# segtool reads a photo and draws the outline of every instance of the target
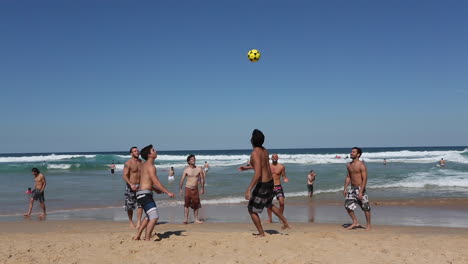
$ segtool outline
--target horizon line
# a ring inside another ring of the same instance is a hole
[[[62,151],[44,152],[11,152],[7,153],[1,152],[0,155],[11,154],[71,154],[94,153],[109,153],[124,152],[128,152],[128,150],[114,150],[110,151],[72,151],[66,152]],[[438,148],[459,147],[463,147],[468,148],[468,145],[447,145],[443,146],[396,146],[392,147],[388,146],[380,146],[376,147],[362,146],[360,148],[393,148]],[[158,152],[166,152],[189,151],[240,151],[251,150],[251,148],[246,149],[188,149],[166,150],[158,150]],[[352,147],[317,147],[295,148],[269,148],[269,150],[294,150],[317,149],[337,149],[354,148]]]

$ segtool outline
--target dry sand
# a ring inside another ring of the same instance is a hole
[[[427,227],[374,226],[374,231],[354,230],[345,230],[339,225],[293,223],[293,229],[282,231],[279,223],[263,224],[269,235],[265,238],[255,238],[251,235],[255,232],[254,224],[223,224],[207,223],[199,225],[165,224],[157,225],[155,229],[156,235],[151,242],[132,241],[131,237],[136,233],[123,222],[85,221],[25,221],[27,222],[0,223],[0,263],[221,263],[225,264],[234,263],[378,263],[468,263],[468,229]]]

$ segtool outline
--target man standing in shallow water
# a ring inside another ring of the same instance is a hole
[[[191,207],[194,212],[195,223],[204,223],[200,221],[198,213],[201,206],[199,194],[199,188],[198,184],[201,183],[201,194],[204,195],[205,175],[201,167],[198,167],[195,165],[196,159],[194,155],[189,155],[187,158],[188,165],[183,172],[179,185],[179,191],[182,196],[182,188],[185,178],[188,178],[185,185],[184,208],[184,224],[188,224],[189,208]]]
[[[32,196],[30,199],[29,209],[27,213],[23,215],[28,217],[32,215],[31,214],[34,202],[35,201],[39,200],[41,208],[42,208],[43,212],[39,217],[42,218],[46,216],[46,209],[45,202],[44,191],[46,187],[46,181],[45,177],[37,168],[33,168],[32,170],[32,174],[34,177],[35,183],[35,187],[33,191],[32,192]]]
[[[278,163],[279,158],[277,153],[273,154],[272,153],[271,161],[272,159],[272,164],[270,164],[270,168],[274,182],[274,187],[273,191],[276,198],[279,202],[279,208],[282,215],[284,215],[284,201],[285,197],[283,189],[281,185],[281,177],[283,177],[283,181],[286,183],[290,181],[289,180],[286,176],[285,167],[282,163]],[[272,224],[272,210],[269,208],[267,208],[268,218],[267,222]]]
[[[343,195],[347,198],[344,205],[353,222],[347,229],[353,229],[360,228],[358,221],[354,213],[354,211],[359,205],[365,213],[367,223],[366,230],[371,230],[371,217],[370,210],[371,210],[367,194],[366,195],[367,173],[367,169],[365,163],[359,160],[362,154],[362,150],[357,147],[353,147],[350,156],[352,160],[351,162],[347,164],[347,170],[348,172],[345,181]],[[348,186],[351,182],[351,187],[348,192]]]
[[[141,161],[139,158],[140,154],[138,148],[134,146],[130,150],[131,157],[124,165],[123,174],[123,178],[126,183],[125,190],[125,209],[127,213],[131,229],[135,227],[133,220],[133,211],[137,209],[137,223],[136,228],[139,228],[143,211],[143,209],[139,206],[137,202],[136,193],[139,187],[140,179],[140,171]]]
[[[146,161],[141,166],[140,173],[140,187],[136,194],[137,196],[137,201],[143,208],[146,214],[145,218],[142,222],[133,240],[140,240],[140,237],[144,229],[146,229],[145,240],[150,241],[152,232],[159,217],[158,210],[155,201],[154,202],[152,191],[154,190],[158,193],[164,192],[170,197],[174,199],[175,195],[167,190],[161,183],[158,178],[156,169],[154,162],[157,157],[157,152],[150,144],[141,150],[141,157]]]
[[[266,236],[258,214],[262,212],[265,207],[271,208],[273,212],[283,223],[282,229],[290,228],[290,227],[286,219],[278,208],[271,203],[274,197],[273,189],[274,184],[270,168],[268,151],[262,146],[264,142],[264,135],[260,130],[256,129],[252,132],[251,142],[253,149],[250,161],[250,166],[242,166],[238,169],[242,171],[254,168],[255,173],[245,193],[245,199],[249,200],[248,209],[250,216],[258,231],[258,236],[262,237]]]

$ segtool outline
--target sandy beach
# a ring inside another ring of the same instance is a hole
[[[0,263],[185,263],[454,263],[468,263],[468,229],[452,228],[426,227],[375,226],[373,231],[353,230],[345,230],[340,225],[326,224],[293,223],[293,229],[282,231],[279,223],[263,224],[269,235],[265,238],[254,238],[255,227],[251,224],[241,223],[222,224],[218,223],[191,224],[187,225],[162,223],[155,227],[156,234],[151,242],[137,241],[132,240],[133,231],[123,222],[91,221],[30,221],[28,222],[2,223],[0,227]]]

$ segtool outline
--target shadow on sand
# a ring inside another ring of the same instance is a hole
[[[342,225],[343,228],[347,228],[353,224],[351,223],[347,223]],[[363,228],[360,224],[359,226],[356,226],[351,229],[364,229],[364,226]]]
[[[179,230],[177,231],[168,231],[161,234],[156,234],[156,235],[158,238],[153,241],[161,241],[163,239],[167,239],[171,237],[172,236],[186,236],[181,233],[186,232],[186,230]]]
[[[265,233],[267,233],[271,235],[272,235],[283,234],[275,230],[265,230]]]

